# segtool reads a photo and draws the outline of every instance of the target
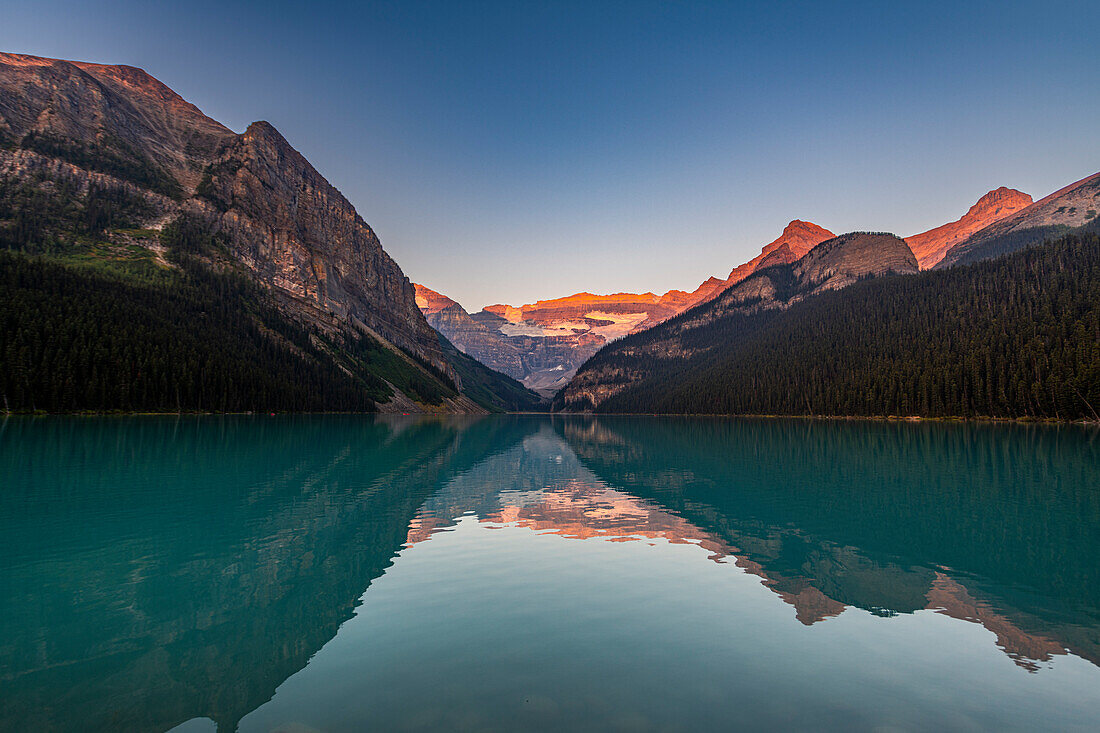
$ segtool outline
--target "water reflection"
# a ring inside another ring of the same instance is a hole
[[[852,605],[885,617],[926,609],[982,625],[995,634],[997,645],[1020,667],[1034,672],[1055,656],[1072,652],[1100,665],[1100,615],[1094,594],[1100,586],[1100,464],[1095,435],[1077,428],[964,425],[821,424],[812,422],[615,419],[563,419],[524,440],[523,446],[456,480],[425,502],[410,526],[408,543],[416,543],[471,513],[489,524],[508,524],[573,539],[662,540],[703,546],[717,562],[727,557],[774,592],[805,626],[837,616]],[[993,568],[996,578],[980,574]]]
[[[711,559],[718,561],[732,552],[731,548],[713,539],[708,532],[652,503],[608,487],[582,466],[573,451],[546,425],[539,432],[525,438],[520,446],[500,454],[450,482],[424,503],[410,525],[407,543],[411,545],[428,539],[436,532],[450,528],[463,516],[473,515],[489,526],[509,525],[572,539],[602,539],[615,542],[663,540],[675,544],[693,544],[705,547],[712,553]]]
[[[0,645],[0,730],[164,730],[194,717],[208,717],[230,732],[244,715],[269,699],[279,684],[303,666],[351,615],[365,588],[388,567],[418,506],[442,481],[522,436],[522,426],[464,420],[384,420],[304,418],[9,420],[4,426],[0,476],[6,477],[0,500],[0,618],[6,619]]]
[[[6,421],[0,429],[0,584],[5,633],[0,641],[0,730],[159,730],[207,717],[222,731],[383,727],[599,727],[618,722],[692,728],[726,722],[735,701],[750,726],[872,727],[886,722],[946,726],[1051,723],[1053,690],[1040,681],[1069,657],[1100,666],[1100,440],[1084,428],[775,421],[501,418],[437,420],[304,417]],[[908,680],[892,713],[844,690],[860,687],[850,657],[803,650],[838,633],[863,644],[866,666],[918,664],[899,648],[934,647],[946,633],[934,617],[985,631],[1020,677],[1002,677],[974,654],[935,682]],[[1031,699],[1023,712],[993,698],[974,711],[945,691],[931,710],[920,687],[960,687],[966,665],[969,685],[986,674]],[[1057,684],[1062,724],[1100,721],[1100,695],[1071,692],[1087,680],[1077,671]],[[735,627],[761,623],[762,634],[739,641],[744,648],[768,638],[768,654],[723,645]],[[820,664],[835,671],[828,685],[801,677]],[[709,681],[673,674],[680,668],[700,671]],[[749,579],[764,596],[730,582]],[[891,644],[873,646],[883,628]],[[745,682],[752,669],[760,691]]]

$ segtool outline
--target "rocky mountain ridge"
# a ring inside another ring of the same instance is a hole
[[[937,264],[952,247],[966,239],[976,232],[1032,204],[1032,197],[1025,193],[1005,187],[1000,187],[985,194],[958,220],[934,228],[925,232],[907,237],[906,241],[915,254],[922,269],[928,269]]]
[[[712,346],[693,342],[692,333],[734,313],[749,314],[766,310],[783,309],[820,293],[845,287],[865,278],[893,273],[910,274],[920,271],[916,259],[904,240],[892,234],[855,232],[824,241],[793,262],[780,262],[761,269],[724,291],[711,301],[701,304],[658,326],[601,352],[601,365],[587,365],[555,399],[555,408],[570,411],[594,409],[611,397],[647,377],[650,371],[643,367],[626,367],[611,355],[620,354],[634,363],[648,359],[667,361],[684,361]],[[788,250],[789,246],[776,248],[767,254]]]
[[[743,280],[758,270],[777,264],[794,262],[820,243],[837,236],[827,229],[811,222],[796,219],[789,222],[779,237],[763,247],[760,255],[732,270],[727,278],[714,286],[703,296],[693,301],[690,305],[695,305],[718,295],[731,286]]]
[[[661,295],[650,293],[618,293],[601,295],[585,292],[519,306],[495,303],[472,315],[450,298],[422,285],[416,285],[419,306],[431,325],[453,343],[459,350],[516,379],[545,396],[550,396],[568,382],[583,363],[607,343],[657,325],[700,303],[708,301],[757,270],[774,265],[794,262],[817,244],[833,236],[831,232],[813,223],[795,220],[787,225],[779,237],[763,247],[760,255],[733,270],[726,279],[710,278],[693,291],[671,290]]]
[[[1073,231],[1097,226],[1100,221],[1100,172],[1068,185],[1035,202],[1021,208],[978,230],[946,251],[942,259],[933,266],[939,269],[965,264],[1009,253]]]
[[[408,369],[461,386],[461,379],[417,306],[414,288],[349,201],[267,122],[255,122],[239,135],[213,120],[141,69],[0,53],[0,179],[7,197],[0,207],[15,217],[6,225],[0,212],[0,235],[16,237],[28,212],[18,201],[37,196],[58,212],[86,205],[94,193],[125,206],[128,221],[146,231],[156,231],[180,217],[196,223],[226,246],[228,257],[219,266],[238,269],[267,289],[288,318],[339,341],[369,336],[405,360]],[[93,234],[109,243],[145,246],[149,238],[132,238],[109,228],[97,223]],[[47,228],[38,233],[39,247],[55,247],[68,236]],[[444,409],[463,411],[484,409],[460,396],[448,399]],[[397,395],[401,410],[416,409],[417,405]]]

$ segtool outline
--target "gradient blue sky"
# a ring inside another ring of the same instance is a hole
[[[595,292],[688,290],[754,256],[792,218],[808,219],[837,232],[866,228],[909,235],[957,218],[985,191],[1005,184],[1039,197],[1100,169],[1100,6],[1099,2],[635,3],[415,3],[53,2],[6,3],[0,28],[0,50],[142,67],[235,131],[260,118],[272,122],[359,210],[409,277],[455,298],[470,310],[498,301],[516,305],[584,290]]]

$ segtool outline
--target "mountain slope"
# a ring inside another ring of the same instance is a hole
[[[832,233],[812,223],[795,220],[790,222],[778,238],[764,247],[760,255],[732,271],[727,279],[710,278],[693,291],[671,290],[659,296],[653,293],[620,293],[601,295],[585,292],[516,307],[504,304],[491,305],[472,315],[450,298],[422,285],[416,284],[417,303],[430,324],[460,350],[494,369],[520,380],[528,387],[547,397],[552,396],[572,378],[578,367],[604,345],[624,336],[655,326],[699,303],[710,300],[754,271],[774,265],[794,262],[819,243],[833,237]]]
[[[958,220],[906,238],[907,242],[916,256],[921,269],[928,269],[938,263],[953,246],[963,241],[976,232],[1032,204],[1032,196],[1003,186],[984,195]]]
[[[1061,189],[1018,211],[987,226],[950,248],[936,267],[943,268],[975,262],[1009,253],[1100,222],[1100,172]]]
[[[554,400],[555,409],[576,410],[598,409],[614,395],[667,370],[678,370],[690,363],[699,368],[696,359],[721,346],[721,341],[710,342],[697,336],[732,316],[784,309],[826,291],[842,288],[869,277],[895,273],[915,273],[918,269],[915,258],[905,242],[894,235],[856,232],[822,242],[793,263],[781,263],[762,269],[729,288],[716,298],[647,331],[636,334],[602,350],[581,368],[571,382]]]
[[[605,412],[963,417],[1100,419],[1100,235],[1068,237],[988,262],[908,277],[875,278],[801,302],[788,309],[734,310],[680,336],[680,359],[670,360],[648,334],[640,334],[595,355],[555,403],[564,409],[592,408]]]
[[[775,264],[793,262],[806,254],[814,247],[822,242],[837,236],[828,230],[813,223],[795,219],[789,222],[779,237],[763,247],[760,255],[732,270],[727,278],[708,290],[701,293],[699,297],[692,301],[692,305],[703,302],[743,280],[756,271]]]
[[[351,371],[362,369],[385,381],[394,409],[419,409],[432,405],[406,395],[395,382],[435,382],[432,392],[448,395],[430,409],[482,410],[455,391],[462,381],[435,333],[418,310],[412,286],[350,203],[267,123],[255,123],[239,136],[211,119],[142,70],[0,53],[0,246],[32,256],[49,255],[64,266],[95,260],[112,264],[135,257],[179,273],[181,264],[165,259],[169,249],[157,234],[172,222],[185,222],[213,244],[207,251],[186,253],[215,273],[234,272],[260,286],[260,294],[289,326],[304,329],[321,350],[317,357]],[[376,369],[380,360],[344,362],[341,350],[366,338],[385,352],[386,369]]]

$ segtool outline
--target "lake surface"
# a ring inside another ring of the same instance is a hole
[[[454,419],[291,417],[11,418],[0,424],[0,730],[159,731],[553,730],[696,731],[705,729],[902,730],[1094,730],[1100,727],[1100,431],[1078,426],[961,425],[709,419],[497,417]]]

